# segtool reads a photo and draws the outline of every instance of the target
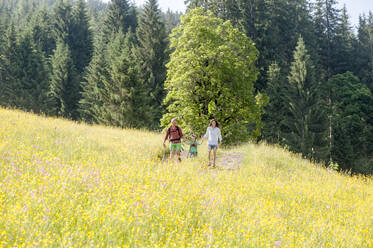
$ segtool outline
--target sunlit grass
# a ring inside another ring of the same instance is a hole
[[[117,129],[97,126],[79,125],[75,123],[51,118],[45,118],[21,112],[0,109],[0,247],[276,247],[373,247],[373,179],[345,176],[310,163],[281,149],[265,145],[244,145],[233,150],[245,152],[246,156],[240,170],[209,170],[201,165],[206,163],[206,146],[202,145],[197,160],[185,160],[182,164],[164,163],[155,158],[161,148],[163,135],[144,131]]]

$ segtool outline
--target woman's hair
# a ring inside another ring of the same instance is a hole
[[[217,120],[213,119],[211,120],[210,121],[209,126],[211,127],[213,122],[217,123],[216,124],[216,128],[217,126],[220,130],[221,129],[221,125]]]

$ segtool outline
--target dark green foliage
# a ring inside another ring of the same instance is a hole
[[[372,161],[373,151],[373,98],[369,89],[361,83],[359,79],[350,72],[333,76],[328,82],[327,87],[331,94],[330,97],[331,101],[329,114],[330,116],[333,136],[331,152],[332,161],[338,163],[341,170],[352,170],[353,172],[368,173],[373,173]]]
[[[354,71],[359,78],[360,78],[362,83],[368,86],[368,87],[373,93],[373,13],[370,11],[368,16],[360,16],[359,22],[358,35],[358,44],[355,51],[356,60],[355,64],[356,66]]]
[[[265,92],[269,98],[269,103],[265,108],[265,112],[263,116],[263,121],[265,124],[263,128],[262,135],[267,142],[272,143],[283,144],[282,124],[285,120],[286,108],[286,103],[284,94],[286,94],[286,79],[279,66],[276,62],[269,66],[267,88]]]
[[[17,107],[27,111],[31,111],[39,113],[45,111],[45,105],[46,94],[48,87],[48,81],[49,77],[47,68],[43,54],[36,49],[29,34],[26,33],[19,37],[18,42],[16,36],[14,27],[11,23],[6,33],[1,51],[0,62],[0,103],[4,106]]]
[[[31,19],[28,28],[28,32],[29,32],[36,47],[39,51],[43,52],[43,53],[47,59],[52,55],[54,50],[56,46],[56,42],[53,34],[54,28],[53,30],[52,18],[44,8],[34,14]]]
[[[82,73],[91,60],[93,51],[93,37],[89,25],[89,18],[87,12],[87,8],[84,0],[78,0],[75,6],[74,6],[72,14],[73,22],[71,34],[71,42],[69,45],[72,49],[71,48],[72,58],[74,62],[75,66],[78,73]]]
[[[300,37],[294,55],[294,61],[291,65],[286,92],[284,95],[284,99],[287,115],[283,123],[286,127],[284,131],[285,142],[291,150],[304,155],[302,156],[318,161],[326,160],[327,150],[326,136],[327,126],[327,117],[324,105],[320,98],[320,84],[316,77],[312,63],[305,47],[304,40]]]
[[[17,51],[16,49],[17,45],[15,28],[12,22],[7,29],[4,36],[2,38],[2,46],[0,46],[1,55],[0,56],[0,104],[3,106],[15,106],[16,102],[15,103],[15,98],[17,98],[16,93],[14,90],[19,87],[16,76],[17,66]]]
[[[159,121],[164,111],[162,105],[165,94],[164,87],[164,82],[166,78],[166,64],[168,60],[168,43],[167,36],[164,24],[161,19],[161,11],[160,11],[156,0],[148,0],[145,5],[139,22],[139,26],[137,30],[137,34],[139,45],[137,49],[137,58],[139,62],[142,74],[142,81],[148,92],[147,96],[149,99],[149,111],[152,117],[149,121],[149,128],[159,128]]]
[[[141,84],[139,78],[140,72],[133,56],[133,42],[134,38],[133,34],[130,30],[125,38],[122,33],[118,33],[114,41],[109,44],[107,65],[108,67],[108,73],[102,79],[103,86],[99,94],[102,101],[101,112],[97,122],[104,124],[125,127],[138,128],[147,126],[150,119],[151,112],[146,111],[146,107],[149,103],[147,100],[144,85]]]
[[[78,102],[80,98],[80,89],[79,85],[78,76],[72,59],[70,50],[67,44],[65,44],[62,40],[57,43],[57,47],[51,60],[52,66],[52,72],[50,86],[49,98],[49,102],[50,106],[49,113],[56,116],[63,117],[71,119],[77,119],[78,115]]]
[[[98,41],[96,46],[95,53],[89,65],[86,69],[86,75],[81,84],[82,90],[82,97],[79,103],[79,109],[82,119],[87,122],[92,123],[98,123],[101,115],[102,107],[103,103],[101,97],[101,92],[104,87],[102,82],[103,78],[108,77],[107,73],[107,63],[105,59],[105,47],[103,41]]]
[[[107,43],[119,32],[126,34],[129,29],[135,30],[137,26],[137,20],[136,11],[135,7],[130,4],[127,0],[112,0],[108,5],[104,22],[102,29],[105,43]]]

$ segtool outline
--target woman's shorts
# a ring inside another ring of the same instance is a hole
[[[170,143],[170,150],[173,151],[180,151],[181,149],[181,143]]]
[[[218,145],[214,145],[208,144],[208,148],[209,150],[212,149],[217,149],[218,147]]]

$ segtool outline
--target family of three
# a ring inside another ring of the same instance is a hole
[[[204,136],[202,137],[208,139],[207,146],[208,144],[208,165],[215,167],[216,163],[216,154],[219,144],[222,140],[220,125],[215,119],[211,120]],[[181,163],[181,140],[184,136],[181,129],[177,124],[176,118],[171,120],[171,126],[167,129],[163,144],[164,148],[166,146],[165,143],[168,138],[170,147],[170,156],[171,160],[176,154]],[[188,144],[190,145],[189,152],[189,156],[197,156],[198,152],[198,147],[202,142],[198,143],[196,135],[192,135],[192,140]],[[213,158],[211,163],[211,151],[213,154]]]

